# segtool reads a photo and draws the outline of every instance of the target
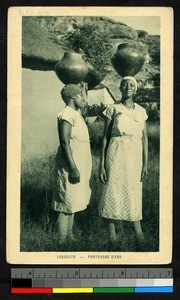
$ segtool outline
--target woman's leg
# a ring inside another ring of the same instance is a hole
[[[68,233],[67,231],[68,236],[71,236],[72,234],[73,225],[74,221],[74,214],[75,213],[69,215],[68,229]]]
[[[112,219],[108,220],[108,229],[109,239],[111,242],[115,242],[117,240],[115,226],[115,220],[110,220]]]
[[[68,228],[70,215],[69,214],[59,213],[59,216],[57,222],[57,230],[59,234],[60,241],[65,241],[68,235]]]
[[[134,221],[133,224],[134,224],[135,232],[139,240],[144,241],[144,235],[142,231],[141,224],[141,222],[139,221]]]

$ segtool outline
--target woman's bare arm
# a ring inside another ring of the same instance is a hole
[[[100,163],[99,176],[102,183],[105,183],[107,181],[107,177],[105,167],[105,156],[109,140],[110,140],[111,131],[112,127],[112,120],[111,120],[107,118],[105,120],[104,132],[103,137],[101,150]]]
[[[80,182],[80,175],[75,163],[73,157],[70,145],[70,141],[71,135],[72,125],[68,122],[64,120],[60,123],[58,123],[58,127],[59,139],[62,151],[67,163],[69,171],[69,182],[74,184]]]
[[[141,177],[141,181],[142,181],[147,177],[148,173],[147,169],[148,159],[148,140],[146,128],[146,121],[145,123],[143,133],[142,139],[143,155],[143,164]]]

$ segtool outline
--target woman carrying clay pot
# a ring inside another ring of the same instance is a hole
[[[100,179],[103,184],[99,209],[99,214],[107,221],[109,240],[114,243],[117,239],[116,232],[116,221],[121,220],[129,221],[133,222],[136,235],[139,241],[144,241],[144,236],[141,228],[142,210],[142,181],[146,180],[147,174],[148,150],[148,141],[146,131],[146,123],[147,117],[145,109],[133,102],[133,96],[137,89],[137,83],[135,77],[127,76],[122,79],[120,86],[120,90],[122,94],[122,99],[120,103],[111,105],[104,111],[105,119],[105,125],[100,164]]]
[[[58,114],[58,127],[59,141],[60,143],[56,157],[55,178],[55,184],[53,200],[53,209],[59,213],[57,224],[60,242],[64,242],[68,239],[73,239],[72,228],[73,230],[74,213],[84,210],[89,203],[91,191],[90,192],[89,181],[91,173],[91,157],[89,136],[88,129],[80,111],[86,104],[86,99],[84,91],[80,86],[73,84],[68,84],[62,89],[61,94],[62,98],[66,105],[65,109]]]

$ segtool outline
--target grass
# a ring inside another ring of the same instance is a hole
[[[149,177],[143,186],[143,214],[142,227],[148,242],[145,246],[137,244],[132,224],[129,222],[124,222],[124,232],[122,237],[121,234],[120,223],[118,231],[119,244],[111,245],[107,242],[106,223],[98,216],[97,209],[99,198],[98,192],[100,183],[98,177],[99,153],[99,148],[102,135],[103,123],[91,124],[89,128],[92,146],[93,170],[90,184],[92,188],[92,195],[89,207],[83,212],[76,213],[74,227],[74,232],[79,241],[75,242],[69,241],[62,246],[59,245],[57,233],[53,232],[51,224],[56,220],[57,214],[51,210],[53,170],[53,163],[55,153],[46,155],[45,157],[35,157],[27,159],[22,162],[21,197],[21,251],[25,252],[54,251],[126,251],[130,252],[139,251],[158,251],[159,243],[159,124],[149,123],[147,129],[149,137]]]
[[[37,21],[37,17],[23,17],[22,20],[22,53],[24,58],[40,59],[40,60],[44,61],[48,64],[49,63],[54,63],[54,64],[60,59],[61,59],[65,51],[69,51],[71,50],[65,46],[67,45],[58,45],[54,43],[55,35],[54,36],[51,32],[51,36],[47,29],[41,27]],[[52,66],[52,70],[54,69]],[[33,63],[33,61],[30,62]]]

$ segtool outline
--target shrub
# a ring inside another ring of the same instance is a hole
[[[85,24],[84,26],[79,26],[76,31],[69,33],[65,35],[64,39],[74,51],[85,54],[84,55],[84,57],[87,62],[91,63],[91,64],[101,79],[103,79],[106,74],[108,70],[108,67],[110,63],[111,52],[112,46],[109,38],[109,34],[105,31],[100,31],[96,29],[98,28],[94,25]]]
[[[151,64],[155,66],[159,66],[160,64],[160,37],[157,35],[148,35],[146,39],[142,38],[139,39],[140,41],[146,45],[147,45],[149,54],[151,58]]]
[[[149,121],[154,122],[159,121],[160,117],[160,89],[158,88],[152,88],[148,89],[140,88],[137,91],[137,92],[134,97],[134,101],[136,102],[145,108],[148,115],[148,117]]]

